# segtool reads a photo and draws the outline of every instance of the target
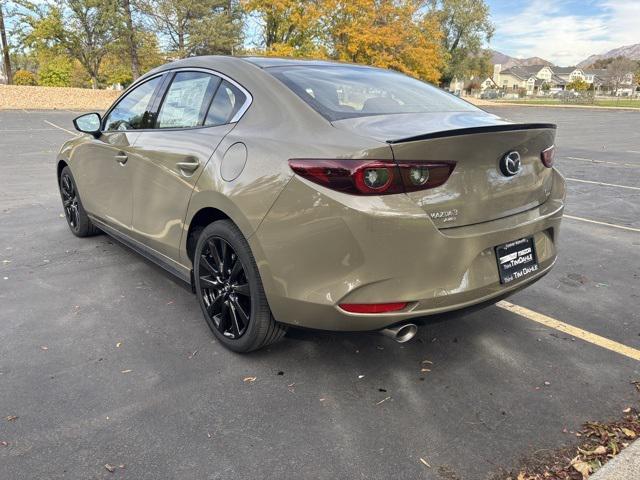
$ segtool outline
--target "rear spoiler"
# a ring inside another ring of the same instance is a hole
[[[425,140],[440,138],[475,134],[499,132],[538,129],[557,129],[557,125],[549,123],[520,123],[518,124],[512,124],[494,125],[473,127],[449,130],[439,131],[393,140],[387,140],[387,143],[394,144]]]

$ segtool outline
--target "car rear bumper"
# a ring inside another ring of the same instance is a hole
[[[508,217],[468,226],[440,229],[405,195],[382,197],[357,197],[334,192],[294,177],[250,240],[269,302],[276,319],[284,323],[312,328],[345,331],[374,330],[413,318],[461,309],[502,297],[536,281],[551,269],[556,260],[556,243],[564,205],[565,186],[563,177],[554,170],[553,186],[547,201],[538,207]],[[539,266],[538,272],[506,285],[500,284],[494,247],[507,242],[533,235]],[[353,314],[341,310],[338,305],[344,303],[383,303],[408,302],[404,311],[382,314]]]

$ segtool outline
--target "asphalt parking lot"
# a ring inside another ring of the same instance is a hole
[[[574,432],[584,421],[613,419],[640,399],[631,382],[640,379],[640,361],[497,307],[428,322],[411,343],[401,345],[377,334],[338,334],[296,330],[272,348],[243,356],[229,352],[214,340],[202,318],[194,296],[159,269],[106,235],[81,240],[71,235],[62,216],[54,169],[57,148],[71,136],[73,112],[0,111],[0,443],[0,479],[85,479],[108,478],[155,479],[389,479],[480,480],[517,465],[522,457],[576,442]],[[608,110],[496,106],[491,111],[516,121],[550,121],[558,124],[559,168],[568,179],[568,203],[561,233],[559,263],[546,278],[507,301],[637,350],[640,344],[640,112]],[[112,474],[104,465],[116,466]]]

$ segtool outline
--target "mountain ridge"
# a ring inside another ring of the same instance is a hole
[[[546,65],[553,65],[553,63],[537,56],[521,59],[513,57],[493,49],[488,49],[491,59],[491,64],[501,64],[503,70],[515,66]]]
[[[584,60],[578,63],[577,66],[581,68],[587,67],[591,65],[597,60],[613,58],[621,56],[634,60],[640,60],[640,43],[627,45],[612,49],[602,54],[595,54],[588,57]]]

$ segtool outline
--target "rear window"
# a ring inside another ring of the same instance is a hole
[[[348,66],[289,66],[267,68],[266,70],[281,81],[324,117],[331,121],[362,116],[408,113],[451,112],[462,111],[478,111],[476,107],[452,95],[426,83],[393,71],[366,67]]]

